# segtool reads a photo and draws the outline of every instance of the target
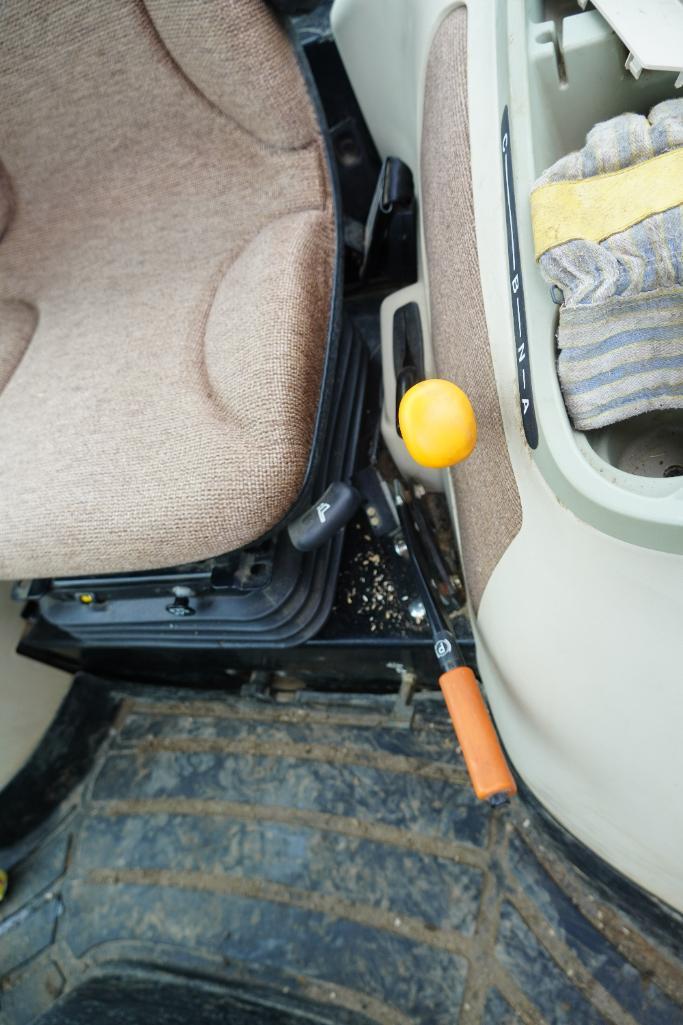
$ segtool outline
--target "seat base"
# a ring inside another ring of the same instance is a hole
[[[156,571],[25,581],[16,586],[15,597],[30,599],[34,627],[27,642],[35,655],[57,661],[75,650],[141,650],[158,653],[189,648],[274,648],[298,645],[316,633],[326,620],[332,605],[343,541],[343,531],[314,552],[302,553],[294,550],[283,528],[274,535],[245,549],[203,562]],[[355,468],[356,451],[367,376],[367,350],[350,321],[340,340],[336,395],[310,499],[323,492],[329,483],[349,477]]]

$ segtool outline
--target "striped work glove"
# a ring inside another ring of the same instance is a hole
[[[560,309],[558,374],[567,409],[576,430],[593,429],[649,411],[683,407],[683,97],[659,103],[647,117],[627,113],[592,128],[583,149],[558,160],[533,186],[531,201],[535,246],[543,277],[561,290],[565,299]]]

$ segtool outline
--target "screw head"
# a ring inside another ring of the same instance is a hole
[[[404,539],[400,539],[395,542],[394,547],[395,553],[400,557],[406,557],[408,553],[408,548],[406,543]]]
[[[422,600],[416,599],[409,604],[409,614],[412,620],[418,625],[424,622],[426,618],[426,610]]]

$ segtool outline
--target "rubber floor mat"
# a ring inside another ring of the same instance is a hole
[[[564,858],[533,812],[520,801],[496,810],[473,799],[440,696],[418,694],[411,730],[392,725],[392,698],[300,694],[288,703],[222,695],[112,687],[117,715],[85,778],[37,831],[0,854],[0,864],[9,868],[10,889],[0,908],[1,1022],[5,1025],[137,1025],[143,1022],[164,1025],[294,1025],[298,1023],[409,1025],[683,1025],[683,968],[662,930],[647,933]]]

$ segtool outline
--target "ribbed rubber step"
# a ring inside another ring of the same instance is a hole
[[[0,966],[3,1025],[85,1025],[89,1023],[239,1025],[292,1025],[305,1022],[398,1025],[676,1025],[683,1022],[683,970],[673,947],[647,934],[565,861],[522,803],[494,810],[472,798],[446,713],[437,695],[418,695],[412,730],[391,726],[391,698],[310,697],[286,704],[180,691],[113,690],[119,703],[115,724],[84,781],[39,830],[0,855],[11,876],[9,894],[0,908]]]

